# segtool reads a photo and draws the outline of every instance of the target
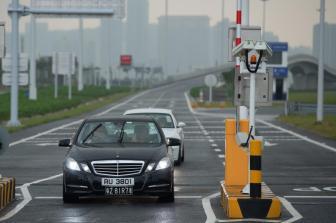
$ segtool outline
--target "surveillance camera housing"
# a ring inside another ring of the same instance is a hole
[[[266,62],[268,57],[272,56],[272,50],[265,41],[260,41],[246,40],[239,45],[234,48],[232,52],[234,56],[239,57],[240,63],[240,72],[241,74],[248,73],[260,73],[265,74],[266,72]],[[249,59],[252,55],[255,55],[258,59],[258,63],[254,64],[253,65]]]

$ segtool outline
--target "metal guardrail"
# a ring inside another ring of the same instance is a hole
[[[288,103],[288,114],[305,114],[316,113],[317,107],[317,105],[315,104],[307,104],[303,103],[296,102],[292,103]],[[324,113],[331,114],[336,114],[336,105],[324,105]]]

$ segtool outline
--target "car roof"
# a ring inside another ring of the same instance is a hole
[[[84,120],[87,121],[91,122],[98,121],[96,122],[101,121],[156,121],[151,117],[138,115],[134,116],[114,116],[104,115],[106,116],[95,117],[95,116],[87,118]]]
[[[133,114],[149,113],[158,114],[156,113],[162,114],[160,113],[165,114],[171,114],[172,116],[172,110],[168,109],[158,108],[136,108],[138,109],[133,109],[127,110],[124,114],[124,115]]]

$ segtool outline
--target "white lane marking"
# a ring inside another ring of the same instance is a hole
[[[329,146],[324,143],[319,142],[311,139],[307,137],[302,135],[278,126],[263,120],[257,119],[258,122],[268,126],[269,127],[274,128],[292,135],[300,139],[311,143],[328,150],[334,152],[336,152],[336,148]],[[195,112],[191,106],[190,100],[188,96],[187,92],[185,92],[185,99],[186,97],[188,107],[191,113],[195,114],[202,115],[217,117],[222,117],[221,115],[217,114],[213,114],[202,112]],[[273,139],[277,141],[280,140],[285,140],[287,141],[296,140],[298,139]]]
[[[46,199],[62,199],[62,197],[50,196],[42,197],[44,196],[37,196],[39,197],[34,197],[34,199],[43,199],[41,200]]]
[[[57,143],[39,143],[35,145],[39,146],[56,146],[59,144]]]
[[[215,215],[211,206],[211,204],[210,200],[221,195],[220,194],[219,192],[214,194],[213,194],[202,199],[202,205],[206,215],[206,223],[213,223],[217,221],[217,219]]]
[[[293,217],[283,222],[284,223],[291,223],[299,220],[303,218],[303,216],[293,207],[291,203],[284,198],[280,197],[278,197],[285,208],[289,211],[292,216]]]
[[[175,196],[175,198],[180,199],[200,199],[203,197],[201,196],[189,196],[182,195],[178,196]]]
[[[225,222],[281,222],[281,220],[276,220],[256,219],[234,219],[229,220],[217,219],[217,218],[211,206],[211,200],[215,198],[220,196],[219,192],[203,198],[202,201],[202,205],[206,215],[207,219],[206,218],[206,223]],[[290,223],[294,222],[303,218],[301,214],[292,206],[290,202],[288,202],[285,198],[279,197],[278,197],[280,200],[282,204],[288,211],[292,216],[291,218],[283,222],[284,223]]]
[[[31,195],[28,188],[30,186],[33,184],[37,184],[42,182],[54,179],[59,177],[63,175],[64,174],[59,174],[46,178],[38,180],[28,183],[24,184],[21,186],[15,187],[21,190],[23,196],[23,200],[11,210],[3,216],[0,219],[0,221],[4,221],[9,219],[12,217],[25,207],[32,199]]]
[[[266,147],[270,147],[278,145],[277,143],[272,143],[266,140],[265,139],[264,146]]]
[[[302,135],[286,129],[263,120],[256,120],[259,122],[265,125],[269,126],[287,133],[292,135],[296,137],[311,143],[328,150],[332,152],[336,152],[336,148],[329,146],[324,143],[319,142]]]
[[[167,94],[167,92],[163,92],[159,97],[159,98],[156,99],[154,103],[153,103],[151,107],[155,107],[161,100],[163,96]]]
[[[219,154],[218,157],[221,158],[225,158],[225,155]]]
[[[221,152],[223,150],[219,149],[214,149],[215,152]]]
[[[43,136],[53,132],[57,131],[61,129],[68,128],[73,125],[78,124],[80,124],[83,120],[84,119],[79,119],[81,120],[74,121],[67,124],[62,125],[58,127],[53,128],[47,131],[42,132],[32,136],[24,138],[20,140],[13,142],[9,144],[10,147],[26,142],[32,139],[35,139],[41,136]],[[125,101],[111,107],[105,111],[95,115],[96,116],[101,116],[117,108],[122,106],[139,97],[143,95],[149,91],[145,91],[143,92],[138,94],[132,97]]]
[[[336,196],[292,196],[288,195],[290,196],[284,196],[285,198],[294,199],[336,199]]]
[[[209,139],[209,142],[213,143],[215,141],[213,139]]]
[[[210,146],[214,147],[218,147],[218,145],[217,144],[213,144]]]

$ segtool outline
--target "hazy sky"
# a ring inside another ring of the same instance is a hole
[[[319,14],[318,12],[320,0],[269,0],[267,3],[266,27],[267,31],[271,31],[280,37],[280,41],[288,41],[291,46],[306,46],[311,47],[312,43],[312,31],[313,25],[319,22]],[[169,0],[169,13],[173,15],[206,15],[210,17],[212,25],[219,21],[221,16],[221,4],[222,0]],[[260,0],[250,0],[250,25],[261,25],[262,17],[262,4]],[[150,4],[150,22],[153,23],[157,22],[157,18],[164,13],[164,0],[149,0]],[[77,27],[78,23],[76,19],[60,20],[51,19],[45,20],[42,21],[49,21],[51,29],[73,29]],[[336,23],[336,0],[326,0],[326,22],[332,23]],[[235,20],[236,0],[224,0],[225,4],[225,17],[233,21]],[[6,21],[8,27],[10,24],[6,10],[10,0],[0,0],[0,21]],[[85,27],[94,27],[99,25],[99,20],[90,19],[85,21]],[[20,4],[29,4],[30,0],[21,0]],[[21,23],[22,25],[30,19],[24,18]]]

